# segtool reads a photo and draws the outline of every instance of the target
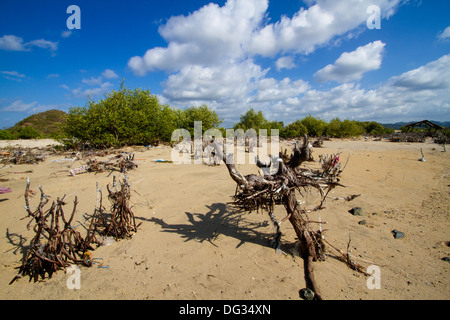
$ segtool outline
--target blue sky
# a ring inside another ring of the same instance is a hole
[[[68,110],[71,106],[84,106],[89,99],[98,100],[111,90],[118,89],[123,78],[127,87],[148,89],[159,98],[161,103],[180,108],[205,104],[218,112],[226,128],[238,121],[240,115],[251,107],[263,111],[267,119],[283,121],[287,124],[310,114],[328,120],[335,118],[389,122],[423,120],[450,121],[450,2],[446,0],[316,0],[250,0],[206,1],[200,0],[134,1],[29,1],[0,1],[0,128],[6,128],[34,113],[52,109]],[[66,9],[73,4],[80,8],[80,29],[69,30],[66,22],[71,15]],[[380,29],[369,29],[367,23],[374,16],[367,9],[374,4],[380,11]]]

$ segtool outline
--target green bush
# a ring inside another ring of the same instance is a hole
[[[0,130],[0,140],[11,140],[15,138],[13,134],[9,130],[5,129],[6,130]]]
[[[167,106],[161,106],[156,96],[151,95],[149,91],[140,89],[130,90],[122,87],[119,91],[113,91],[105,96],[106,97],[98,102],[90,101],[86,107],[74,107],[70,109],[63,130],[66,138],[74,139],[81,143],[88,143],[93,146],[98,147],[104,147],[154,143],[160,140],[169,140],[171,132],[176,129],[176,118],[175,111]]]
[[[373,121],[371,122],[363,122],[359,123],[363,126],[365,133],[365,134],[373,136],[378,136],[386,134],[391,134],[395,132],[395,130],[393,129],[387,128],[377,122]]]
[[[26,126],[18,129],[16,134],[19,139],[36,139],[40,138],[40,135],[38,131],[34,128],[30,126]]]
[[[178,119],[177,122],[178,128],[182,128],[188,130],[192,139],[194,136],[194,121],[202,121],[202,132],[197,133],[197,135],[203,135],[206,130],[211,129],[217,129],[222,122],[219,118],[216,112],[209,109],[206,105],[203,105],[199,107],[192,107],[188,108],[183,111],[179,111],[177,115]]]
[[[304,124],[299,120],[296,121],[288,125],[280,132],[280,136],[283,138],[296,138],[304,136],[306,134],[308,134],[308,130]]]
[[[147,90],[137,89],[131,90],[123,87],[119,90],[111,92],[98,102],[90,101],[86,107],[74,107],[70,109],[65,123],[63,127],[64,137],[63,142],[69,147],[73,147],[77,144],[88,144],[94,147],[118,147],[126,145],[139,145],[154,144],[163,141],[170,141],[172,133],[175,129],[182,128],[189,130],[192,136],[194,132],[194,121],[202,121],[203,132],[210,128],[217,128],[220,122],[216,112],[211,110],[206,106],[192,107],[182,111],[159,103],[158,98]]]
[[[309,115],[301,120],[301,122],[306,128],[308,132],[308,135],[312,136],[317,137],[324,135],[326,131],[327,125],[326,121],[323,120],[318,118],[314,118],[313,116]]]
[[[268,122],[265,118],[262,112],[262,111],[255,112],[253,108],[249,109],[245,114],[241,115],[240,120],[237,124],[235,124],[233,128],[236,130],[237,129],[243,129],[245,133],[248,129],[254,129],[258,133],[260,128],[261,129],[267,129]]]

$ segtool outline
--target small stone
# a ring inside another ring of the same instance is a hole
[[[397,230],[393,230],[392,232],[393,234],[395,239],[405,238],[404,237],[404,233],[402,232]]]
[[[314,293],[311,289],[307,288],[306,288],[299,290],[300,297],[305,300],[313,300],[314,298]]]
[[[367,224],[365,220],[362,220],[357,223],[360,225],[366,225]]]
[[[449,262],[450,262],[450,257],[445,257],[441,259],[444,261]]]
[[[365,216],[365,214],[364,210],[360,207],[356,207],[352,208],[349,212],[355,216]]]

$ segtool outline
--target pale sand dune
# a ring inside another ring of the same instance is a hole
[[[267,244],[273,229],[266,214],[256,212],[236,214],[228,203],[235,191],[235,184],[230,178],[225,166],[185,165],[152,162],[153,159],[170,159],[171,149],[166,147],[148,149],[138,148],[135,153],[139,168],[128,172],[133,192],[131,200],[135,214],[142,225],[134,237],[93,251],[93,257],[102,258],[106,268],[81,268],[81,290],[69,290],[66,285],[68,275],[59,270],[50,280],[34,283],[23,278],[8,286],[34,233],[26,228],[29,219],[20,220],[25,214],[23,194],[28,176],[31,181],[31,189],[38,191],[38,184],[54,199],[67,194],[69,202],[66,208],[69,213],[75,194],[79,201],[75,225],[84,221],[83,214],[92,214],[96,201],[96,182],[106,190],[106,184],[113,182],[107,173],[86,173],[73,177],[68,174],[67,162],[50,162],[62,157],[52,157],[37,165],[17,165],[0,168],[0,178],[11,180],[0,183],[1,187],[10,187],[14,192],[0,195],[0,299],[299,299],[298,290],[305,287],[302,258],[277,253]],[[364,266],[378,265],[381,272],[381,289],[367,289],[366,277],[351,270],[344,264],[328,256],[327,261],[315,263],[315,277],[324,299],[449,299],[450,264],[440,259],[450,255],[446,242],[450,240],[449,230],[450,152],[443,153],[441,147],[432,143],[414,144],[367,141],[360,139],[324,141],[324,148],[314,149],[314,154],[342,152],[342,162],[351,156],[340,182],[348,187],[335,189],[331,196],[340,197],[355,194],[364,194],[351,202],[328,200],[327,208],[321,211],[321,218],[327,222],[325,237],[332,244],[345,251],[350,236],[353,256]],[[295,240],[295,233],[287,221],[282,225],[284,249],[289,254]],[[255,165],[237,165],[243,174],[258,173]],[[362,207],[367,215],[363,217],[353,216],[347,211],[356,206]],[[313,195],[306,194],[300,198],[309,206],[315,206]],[[394,228],[405,233],[404,239],[394,239],[391,232]],[[284,218],[284,209],[280,207],[275,211],[278,219]],[[419,162],[421,147],[424,151],[426,162]],[[81,166],[84,162],[76,161],[71,168]],[[318,212],[312,214],[312,220],[318,220]],[[108,209],[109,203],[104,194],[104,204]],[[32,204],[36,205],[39,199],[35,197]],[[364,219],[367,225],[357,224]],[[29,170],[33,173],[20,173]]]
[[[0,140],[0,148],[13,147],[33,148],[40,147],[59,145],[60,143],[52,139],[30,139],[28,140]]]

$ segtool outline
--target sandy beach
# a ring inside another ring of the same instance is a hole
[[[28,230],[23,196],[27,179],[31,180],[31,189],[38,192],[39,184],[53,200],[66,194],[68,212],[76,195],[79,201],[74,225],[85,224],[84,215],[93,213],[96,202],[96,183],[105,190],[112,177],[108,172],[70,175],[68,165],[75,169],[85,163],[79,159],[73,163],[58,161],[62,156],[50,156],[42,163],[31,165],[8,165],[0,168],[1,187],[11,188],[13,192],[0,195],[0,299],[240,299],[299,300],[299,290],[305,287],[303,260],[294,253],[295,233],[288,221],[282,225],[284,254],[279,254],[268,244],[274,229],[266,213],[237,213],[230,203],[236,187],[224,166],[190,165],[176,165],[172,163],[156,163],[153,159],[171,159],[171,147],[160,146],[152,148],[130,147],[124,149],[134,153],[139,167],[129,172],[132,210],[141,226],[133,238],[95,249],[92,254],[103,262],[103,268],[81,267],[81,289],[67,288],[68,275],[62,269],[49,279],[35,283],[25,277],[8,286],[15,275],[34,233]],[[365,266],[376,265],[380,271],[380,289],[368,289],[367,277],[350,269],[346,265],[330,256],[325,261],[315,263],[315,276],[323,299],[389,299],[450,299],[450,264],[442,258],[450,256],[450,202],[450,152],[442,152],[442,147],[432,143],[395,143],[362,139],[324,141],[323,148],[315,148],[313,155],[340,152],[344,162],[351,156],[340,181],[346,188],[335,188],[329,197],[337,198],[355,194],[363,194],[350,202],[328,199],[325,209],[320,211],[328,242],[345,251],[351,237],[351,254],[357,262]],[[308,207],[316,206],[314,193],[297,196]],[[245,164],[237,167],[243,174],[258,173],[256,165]],[[51,145],[53,141],[25,141],[25,148]],[[355,216],[348,212],[354,207],[364,208],[365,216]],[[284,218],[285,210],[281,205],[276,212],[277,219]],[[404,233],[404,238],[395,239],[392,233],[394,229]],[[1,141],[1,148],[19,143]],[[36,195],[30,206],[36,205],[40,199]],[[318,220],[318,212],[313,212],[310,219]],[[427,161],[421,163],[421,147]],[[104,206],[110,206],[104,195]]]

